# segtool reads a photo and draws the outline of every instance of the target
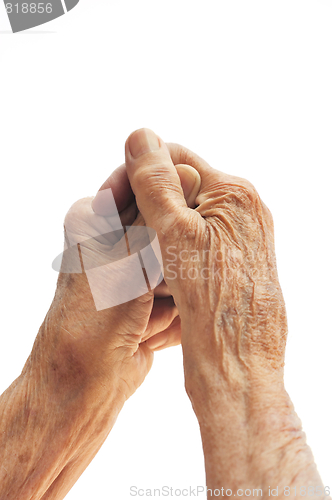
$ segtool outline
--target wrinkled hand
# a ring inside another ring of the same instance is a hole
[[[203,160],[183,147],[165,143],[151,131],[143,129],[133,133],[126,142],[126,165],[129,179],[136,197],[138,207],[148,226],[154,229],[158,235],[164,267],[164,277],[177,307],[181,321],[181,338],[184,360],[185,386],[199,422],[205,461],[207,486],[212,490],[222,487],[233,489],[262,487],[267,498],[268,487],[292,485],[320,485],[316,498],[323,498],[323,486],[299,419],[284,387],[283,372],[287,327],[285,306],[277,275],[272,217],[253,186],[244,179],[227,175],[212,168]],[[179,178],[174,167],[176,163],[189,164],[200,172],[201,188],[192,208],[188,208],[183,195]]]
[[[66,243],[56,297],[48,316],[53,325],[57,325],[57,341],[64,351],[63,364],[69,363],[68,358],[74,357],[77,368],[92,377],[110,378],[113,384],[120,384],[119,390],[128,398],[143,381],[152,364],[154,350],[180,344],[181,331],[177,308],[164,283],[155,289],[148,288],[136,253],[150,243],[143,218],[139,214],[124,165],[114,172],[104,184],[96,197],[79,200],[70,209],[65,219],[65,233]],[[201,182],[196,169],[179,165],[177,167],[187,199],[191,204],[192,190],[196,196]],[[160,268],[155,266],[155,282],[160,274]],[[54,337],[54,329],[49,329],[48,336]],[[54,344],[54,338],[49,338],[49,344]],[[136,233],[137,227],[143,231]],[[78,270],[82,265],[84,272]],[[130,293],[134,298],[129,301]],[[128,227],[125,234],[123,227]]]
[[[129,179],[137,200],[138,206],[148,226],[156,230],[160,242],[164,266],[164,277],[179,311],[182,323],[182,342],[185,358],[185,372],[204,371],[212,381],[217,372],[234,387],[248,375],[248,370],[258,378],[264,376],[282,377],[287,328],[284,301],[278,280],[274,247],[273,223],[271,214],[260,198],[253,185],[244,179],[228,175],[212,168],[198,156],[182,147],[174,144],[165,145],[162,140],[145,128],[133,133],[126,142],[126,162]],[[178,175],[174,167],[175,163],[189,163],[200,173],[202,182],[195,209],[188,208],[183,195]]]

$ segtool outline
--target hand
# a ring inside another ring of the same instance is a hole
[[[180,330],[177,310],[164,283],[158,287],[158,296],[151,290],[140,290],[139,286],[145,287],[145,280],[136,281],[142,266],[133,266],[127,251],[127,243],[135,258],[141,244],[148,245],[142,217],[138,213],[124,166],[120,167],[108,179],[95,199],[83,199],[73,205],[65,218],[66,249],[64,253],[55,298],[37,337],[31,353],[20,376],[0,398],[0,446],[2,450],[0,474],[0,498],[40,499],[63,498],[91,461],[107,437],[124,403],[141,383],[151,367],[154,349],[166,347],[180,342]],[[186,197],[191,204],[190,192],[198,192],[200,181],[199,175],[190,167],[178,165],[178,170]],[[113,230],[122,225],[132,225],[126,233],[121,229]],[[134,294],[132,300],[126,302],[133,288]],[[118,285],[116,297],[113,288]],[[119,305],[110,307],[110,301]],[[150,264],[144,256],[144,262]]]
[[[106,379],[112,374],[112,382],[127,399],[143,381],[151,366],[153,358],[153,350],[169,347],[180,343],[181,328],[177,310],[165,284],[158,286],[155,291],[147,289],[145,280],[142,285],[142,268],[137,269],[141,276],[137,276],[137,270],[128,259],[127,242],[144,246],[148,244],[145,231],[138,239],[130,236],[133,228],[144,227],[144,221],[137,208],[124,165],[113,173],[102,186],[97,196],[80,200],[71,207],[65,219],[66,248],[76,249],[75,273],[61,273],[54,303],[48,315],[47,324],[57,325],[56,329],[52,327],[47,332],[49,345],[53,345],[56,330],[56,340],[68,354],[73,355],[81,370],[90,377],[102,374]],[[185,165],[177,165],[185,195],[190,205],[198,193],[200,178],[196,170]],[[73,265],[71,254],[66,250],[62,264],[63,270]],[[77,261],[83,262],[84,274],[78,274]],[[117,300],[120,293],[124,302],[112,307],[112,301]],[[65,365],[61,368],[66,370],[66,356],[56,362]],[[127,301],[136,284],[135,299]],[[123,226],[131,226],[124,236]],[[56,356],[56,352],[48,354]],[[160,272],[158,267],[157,279]]]
[[[167,145],[151,131],[143,129],[133,133],[126,142],[126,163],[129,179],[136,198],[138,207],[148,226],[157,231],[164,265],[164,277],[178,309],[181,321],[186,389],[200,424],[206,466],[207,484],[210,488],[264,488],[264,498],[268,496],[268,487],[298,486],[317,486],[315,498],[324,498],[323,487],[299,420],[284,387],[283,374],[287,328],[285,306],[277,274],[272,216],[251,183],[243,179],[218,172],[193,153],[180,146],[172,144]],[[179,177],[174,166],[177,162],[188,163],[200,173],[202,182],[195,209],[188,208],[182,193]]]
[[[204,161],[181,146],[164,144],[160,138],[156,138],[151,151],[145,150],[138,151],[141,155],[134,158],[139,137],[145,133],[152,144],[154,134],[149,131],[139,131],[131,135],[126,144],[126,162],[129,178],[137,200],[138,206],[148,225],[156,230],[162,250],[165,280],[174,298],[183,321],[191,326],[196,325],[194,330],[187,328],[183,331],[182,341],[184,352],[188,349],[196,362],[208,369],[220,369],[221,359],[226,378],[240,373],[247,374],[248,369],[256,372],[262,370],[280,374],[283,366],[287,327],[284,301],[278,280],[275,255],[272,216],[252,185],[246,180],[225,174],[213,169]],[[173,162],[188,162],[196,168],[202,179],[201,189],[197,197],[195,210],[188,208],[182,193],[181,184]],[[203,343],[197,324],[211,328],[209,342]],[[138,146],[142,148],[143,141],[141,137]]]

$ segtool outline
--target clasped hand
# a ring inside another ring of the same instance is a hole
[[[125,146],[125,164],[112,173],[95,197],[82,199],[71,207],[65,219],[65,249],[55,296],[21,375],[1,397],[0,446],[3,451],[0,472],[0,498],[16,500],[47,500],[63,498],[91,461],[108,435],[123,405],[144,380],[151,367],[155,351],[182,343],[186,389],[199,423],[204,451],[207,486],[211,489],[261,488],[263,498],[269,498],[269,488],[297,486],[314,488],[314,498],[327,498],[299,420],[284,386],[283,375],[287,329],[285,306],[277,275],[272,215],[248,180],[228,175],[212,168],[202,159],[182,146],[165,143],[149,129],[141,129],[130,135]],[[155,250],[146,261],[142,249],[142,241]],[[158,284],[161,267],[164,279]],[[155,235],[153,247],[149,231]]]

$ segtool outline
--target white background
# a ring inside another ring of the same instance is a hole
[[[288,311],[289,335],[285,373],[286,385],[302,422],[325,485],[332,486],[331,375],[331,231],[332,93],[332,2],[325,0],[232,1],[82,0],[72,12],[34,31],[11,35],[4,7],[0,4],[0,46],[1,298],[0,389],[1,393],[18,376],[53,297],[57,276],[50,266],[53,259],[62,249],[62,222],[67,209],[78,198],[93,195],[110,172],[124,161],[123,148],[126,137],[142,125],[154,129],[164,140],[182,143],[204,157],[213,167],[251,180],[274,215],[279,275]],[[143,385],[126,405],[101,451],[66,498],[70,500],[129,498],[130,485],[146,488],[167,485],[180,488],[204,484],[204,466],[198,426],[183,386],[181,347],[156,354],[154,367]]]

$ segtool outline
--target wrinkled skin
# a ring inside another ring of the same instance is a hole
[[[127,303],[97,311],[85,273],[60,273],[56,295],[22,373],[0,398],[0,447],[2,451],[0,474],[0,498],[59,500],[64,497],[91,461],[108,435],[125,401],[143,381],[151,365],[154,350],[178,343],[182,339],[186,389],[199,422],[204,454],[207,486],[211,489],[232,488],[234,498],[242,498],[244,489],[262,488],[262,498],[270,498],[269,488],[292,487],[289,498],[295,498],[294,488],[311,488],[309,498],[328,499],[299,420],[283,384],[284,353],[287,330],[285,307],[277,276],[271,215],[249,182],[214,170],[195,154],[178,145],[164,143],[151,131],[143,129],[131,135],[126,143],[126,165],[115,172],[102,187],[102,191],[111,187],[123,225],[146,225],[156,231],[162,251],[165,281],[157,288]],[[74,205],[65,219],[67,244],[79,243],[81,261],[110,259],[113,265],[123,243],[112,234],[112,226],[107,207],[98,196],[94,200],[84,199]],[[192,182],[186,183],[184,176],[185,165],[190,165]],[[108,290],[106,275],[101,274],[99,283],[103,292]],[[219,498],[218,494],[209,494],[209,498]],[[242,494],[236,495],[237,488],[242,488]]]
[[[116,384],[127,400],[142,382],[151,367],[153,359],[153,351],[180,344],[180,323],[176,306],[164,283],[155,289],[141,295],[135,299],[113,307],[97,311],[93,299],[86,274],[61,273],[54,302],[47,317],[46,324],[57,325],[57,341],[62,345],[67,357],[74,356],[80,368],[88,377],[95,376],[108,379],[111,366],[112,382]],[[79,244],[80,259],[86,272],[86,263],[93,262],[93,266],[109,265],[126,254],[126,239],[119,232],[114,232],[111,216],[105,215],[105,208],[96,202],[93,209],[93,198],[84,198],[73,205],[68,212],[64,222],[66,242],[66,247]],[[144,226],[144,221],[137,209],[124,166],[113,173],[100,190],[112,189],[119,211],[120,218],[123,226]],[[118,276],[111,275],[111,281],[107,283],[107,268],[99,278],[101,293],[106,293],[116,278],[119,280],[120,289],[134,280],[135,270],[127,267],[124,276],[120,269]],[[176,166],[185,188],[189,171],[196,182],[200,182],[199,175],[195,170],[185,166]],[[54,338],[54,327],[46,328],[46,335]],[[52,339],[48,338],[47,343],[52,344]],[[64,253],[64,259],[70,258]],[[70,262],[65,262],[70,268]],[[145,241],[144,246],[150,241]]]
[[[0,479],[0,498],[56,500],[64,498],[103,444],[125,402],[143,381],[152,364],[154,351],[180,343],[180,333],[178,312],[165,283],[133,300],[113,307],[97,310],[87,277],[91,265],[105,264],[98,282],[107,294],[108,265],[116,266],[111,278],[120,279],[120,286],[135,278],[133,269],[126,269],[123,276],[117,272],[122,260],[124,247],[123,238],[113,232],[112,220],[107,213],[108,207],[96,201],[97,197],[80,200],[71,207],[65,219],[65,231],[66,245],[54,300],[39,331],[30,355],[20,375],[0,397],[0,440],[1,456]],[[100,192],[111,188],[123,226],[143,226],[144,222],[138,212],[124,165],[107,178]],[[191,192],[198,192],[200,181],[198,173],[190,167],[177,165],[185,197],[191,205]],[[76,253],[68,250],[70,246],[77,249]]]
[[[223,363],[222,369],[226,374],[228,370],[227,354],[237,361],[239,369],[249,368],[253,370],[263,367],[277,370],[283,367],[286,341],[287,327],[284,301],[278,280],[274,247],[272,217],[253,187],[243,179],[228,178],[219,172],[211,170],[204,180],[203,188],[196,200],[198,205],[195,213],[190,213],[186,222],[173,230],[181,234],[176,239],[182,243],[177,249],[179,255],[183,249],[198,248],[198,262],[194,262],[196,255],[188,262],[179,262],[184,268],[182,275],[187,279],[177,281],[175,295],[177,303],[192,313],[199,310],[203,314],[213,317],[215,335],[210,335],[208,345],[201,344],[201,348],[208,349],[206,355],[210,362]],[[199,278],[188,279],[188,274]],[[169,288],[173,289],[170,279]]]
[[[239,370],[266,368],[276,370],[283,368],[287,329],[285,306],[277,275],[272,218],[271,213],[261,200],[254,187],[244,179],[224,174],[212,168],[196,155],[180,146],[168,145],[173,162],[189,163],[198,170],[202,179],[201,191],[197,197],[195,210],[185,207],[178,182],[171,185],[171,175],[161,163],[169,154],[163,145],[160,152],[152,153],[155,171],[161,169],[155,177],[143,165],[141,170],[137,165],[138,161],[146,162],[146,155],[137,161],[132,173],[127,155],[129,176],[136,194],[139,208],[146,214],[147,221],[157,232],[162,248],[166,281],[181,314],[197,318],[204,317],[206,322],[213,323],[215,335],[210,335],[207,344],[197,339],[196,345],[191,335],[192,350],[199,349],[199,362],[204,362],[203,350],[210,364],[213,359],[216,364],[224,363],[223,370],[227,371],[226,354],[237,360]],[[153,218],[152,196],[141,201],[145,192],[152,192],[158,190],[160,210]],[[163,186],[155,186],[154,182],[160,182],[161,170],[164,175]],[[185,350],[187,341],[185,336],[182,340]],[[163,209],[167,217],[159,214]],[[160,192],[162,188],[165,194],[164,199]]]
[[[314,498],[325,498],[321,481],[299,419],[284,387],[283,374],[287,328],[285,305],[277,275],[272,216],[251,183],[244,179],[228,175],[212,168],[194,153],[176,144],[166,144],[151,131],[143,128],[130,136],[126,144],[126,163],[128,175],[139,209],[148,225],[157,231],[163,258],[165,280],[177,306],[181,320],[181,341],[183,350],[186,388],[200,425],[205,461],[207,484],[209,488],[262,488],[267,499],[269,487],[314,485],[318,487]],[[202,182],[194,209],[187,208],[174,166],[177,162],[191,165],[199,172]]]

